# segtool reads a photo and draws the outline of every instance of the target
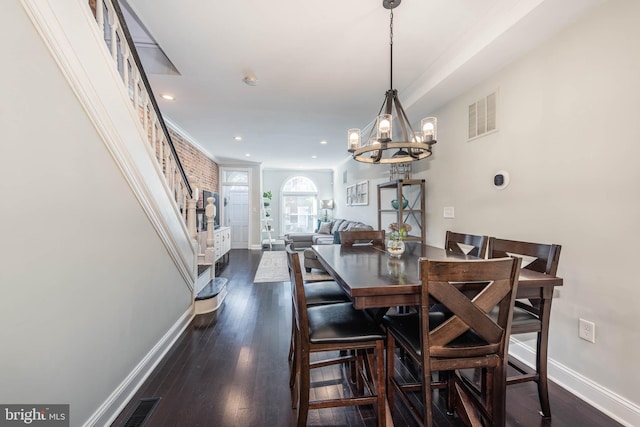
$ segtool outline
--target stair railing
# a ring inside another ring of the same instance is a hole
[[[116,67],[126,87],[133,106],[136,110],[150,146],[155,155],[155,159],[163,174],[181,215],[186,224],[191,239],[196,239],[195,203],[190,185],[169,134],[156,101],[117,0],[89,0],[90,6],[93,10],[95,2],[94,14],[98,25],[101,30]]]

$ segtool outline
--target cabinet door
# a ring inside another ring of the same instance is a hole
[[[222,234],[220,230],[216,230],[214,233],[214,260],[218,260],[221,257],[222,253]]]

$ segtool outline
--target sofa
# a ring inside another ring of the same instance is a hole
[[[319,222],[318,227],[315,233],[290,233],[285,235],[285,244],[291,244],[293,250],[304,250],[304,267],[307,272],[310,272],[312,268],[315,268],[324,270],[311,248],[312,245],[318,245],[340,243],[339,236],[339,232],[343,231],[364,230],[373,230],[373,227],[362,222],[343,219],[336,219],[326,222]]]

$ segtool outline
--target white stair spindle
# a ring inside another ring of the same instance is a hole
[[[208,197],[206,201],[205,213],[207,224],[206,239],[205,262],[207,264],[213,264],[214,260],[214,225],[215,207],[213,203],[214,200],[213,197]]]
[[[96,20],[100,29],[101,29],[103,36],[105,32],[104,29],[105,22],[104,19],[104,5],[103,0],[97,0],[96,5]]]

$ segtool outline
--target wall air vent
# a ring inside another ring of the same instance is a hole
[[[468,106],[468,138],[469,140],[497,131],[497,91],[496,91]]]

